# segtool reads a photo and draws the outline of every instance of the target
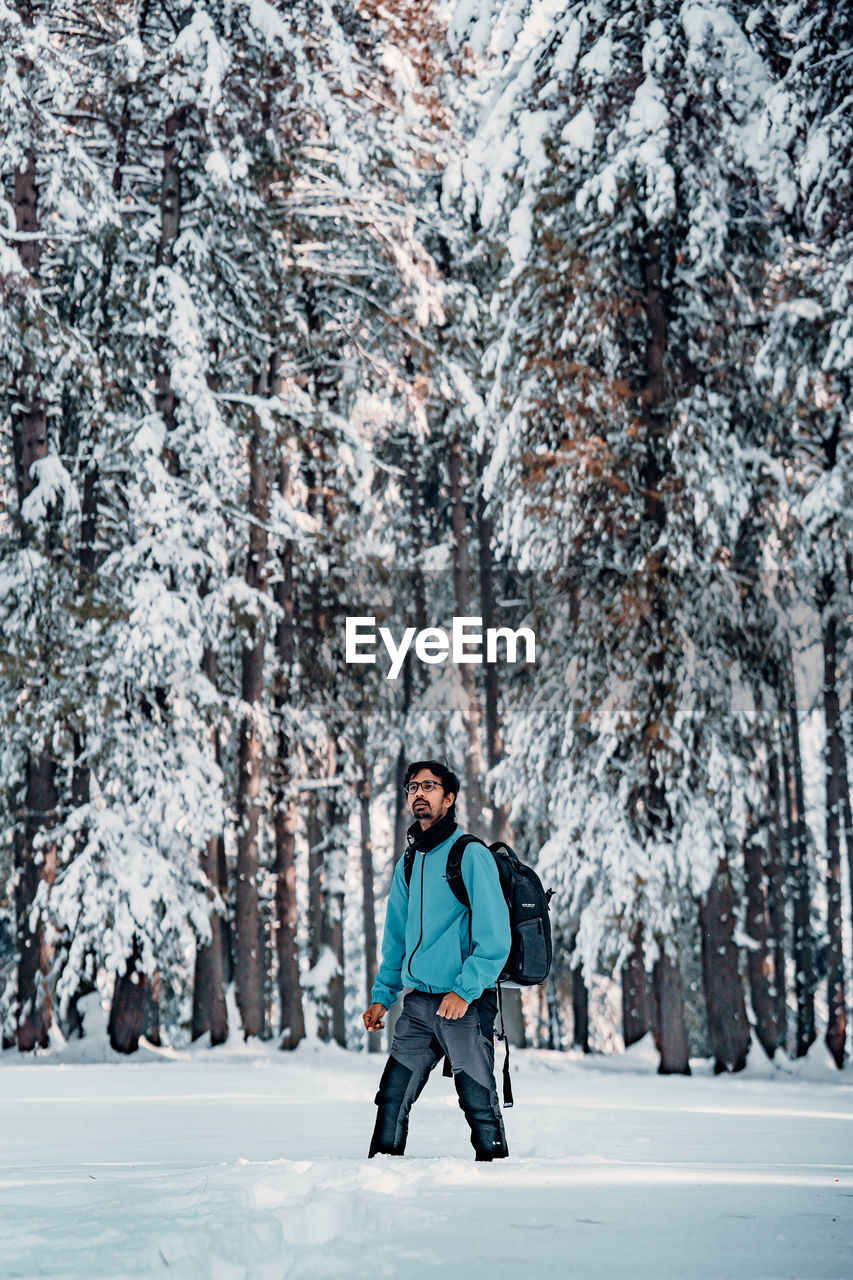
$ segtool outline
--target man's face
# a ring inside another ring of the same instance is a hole
[[[422,830],[426,830],[445,815],[453,804],[455,797],[453,793],[445,793],[437,776],[428,769],[421,769],[409,779],[408,787],[430,781],[436,785],[425,791],[421,785],[416,791],[408,791],[408,805],[415,819],[419,821]]]

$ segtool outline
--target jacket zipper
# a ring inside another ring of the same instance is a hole
[[[420,892],[420,932],[418,940],[409,958],[408,967],[410,975],[413,977],[412,962],[422,942],[423,934],[423,896],[424,870],[426,854],[422,852],[421,857]]]

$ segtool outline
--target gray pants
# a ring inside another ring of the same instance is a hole
[[[506,1156],[508,1152],[494,1077],[494,1050],[493,1035],[497,1006],[495,990],[489,990],[470,1004],[462,1019],[452,1020],[436,1017],[443,995],[412,991],[407,994],[396,1027],[390,1053],[375,1100],[378,1112],[369,1154],[403,1154],[407,1137],[409,1111],[437,1063],[446,1056],[451,1068],[460,1105],[468,1123],[477,1160],[488,1161]]]

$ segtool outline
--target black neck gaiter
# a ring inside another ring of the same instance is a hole
[[[427,852],[446,840],[453,832],[456,826],[454,810],[452,807],[443,817],[426,830],[422,830],[418,821],[414,822],[407,832],[407,842],[419,851]]]

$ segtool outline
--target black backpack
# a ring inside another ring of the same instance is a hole
[[[553,891],[545,891],[536,872],[520,860],[510,846],[500,840],[487,846],[495,859],[502,891],[509,910],[511,934],[511,947],[505,967],[497,980],[497,995],[499,1007],[501,1003],[501,982],[516,985],[538,985],[547,978],[552,962],[552,946],[549,913],[549,901]],[[471,906],[461,873],[461,862],[465,847],[471,842],[484,843],[476,836],[466,833],[456,840],[448,853],[446,869],[447,883],[456,897],[470,913]],[[505,1034],[501,1007],[501,1031],[497,1036],[504,1041],[506,1052],[504,1068],[504,1102],[507,1107],[513,1105],[509,1076],[509,1045]],[[404,853],[404,871],[406,883],[410,884],[416,848],[410,844]]]

